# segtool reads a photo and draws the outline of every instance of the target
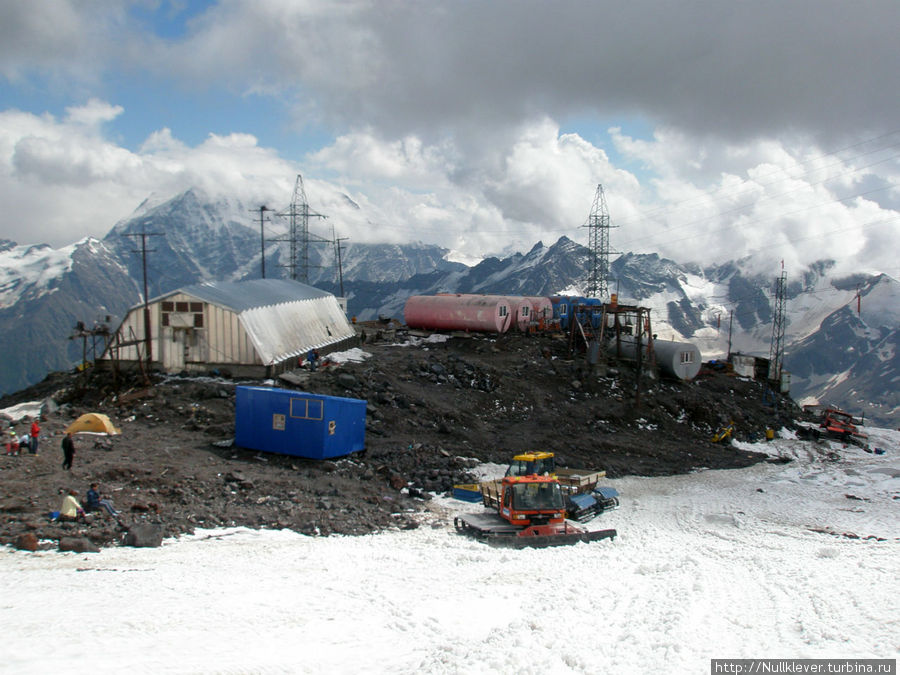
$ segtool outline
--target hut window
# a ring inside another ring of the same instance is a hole
[[[195,328],[203,328],[203,313],[197,313],[193,315],[193,324]]]
[[[187,302],[177,302],[175,303],[176,307],[176,311],[179,312],[188,312],[189,308],[189,303]]]
[[[170,312],[174,311],[174,303],[170,301],[164,301],[161,303],[162,307],[162,311],[165,312]]]
[[[197,302],[191,302],[190,305],[190,312],[196,313],[198,312],[202,312],[203,310],[203,303]]]
[[[161,325],[165,327],[169,326],[169,314],[167,313],[163,313],[161,319]]]
[[[292,398],[290,401],[290,416],[294,418],[316,420],[323,420],[323,401],[316,399]]]
[[[694,353],[690,351],[686,352],[681,352],[680,356],[680,360],[682,364],[694,363]]]

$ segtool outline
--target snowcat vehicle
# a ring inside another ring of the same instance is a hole
[[[517,548],[533,547],[537,548],[595,541],[615,537],[617,533],[614,529],[590,531],[581,528],[567,521],[565,504],[558,479],[554,476],[527,475],[504,477],[500,482],[482,484],[483,503],[490,510],[482,513],[460,514],[453,519],[456,531],[478,538],[495,545]]]
[[[619,507],[618,493],[613,487],[599,487],[597,482],[606,475],[605,471],[563,468],[556,466],[554,452],[527,452],[514,456],[505,476],[550,475],[557,478],[564,497],[566,509],[569,518],[583,522],[590,520],[607,510]]]
[[[858,431],[857,424],[862,424],[850,414],[835,408],[826,408],[822,414],[822,421],[820,425],[829,437],[864,448],[868,448],[868,436]]]

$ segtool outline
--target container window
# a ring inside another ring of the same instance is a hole
[[[503,305],[502,305],[500,306],[499,307],[499,317],[503,317],[507,316],[508,310],[507,311],[507,306]]]
[[[290,402],[290,417],[298,419],[323,420],[323,401],[318,399],[292,398]]]
[[[559,312],[560,316],[567,316],[567,305],[563,304],[559,304]]]
[[[680,359],[682,364],[688,364],[694,362],[694,353],[690,351],[686,352],[681,352]]]

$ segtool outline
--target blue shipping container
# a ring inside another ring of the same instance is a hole
[[[238,386],[236,390],[235,419],[235,445],[244,448],[315,459],[322,459],[347,455],[364,449],[366,400],[337,397],[264,387]]]

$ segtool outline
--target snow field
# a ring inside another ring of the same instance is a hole
[[[175,673],[595,673],[708,672],[710,658],[896,658],[900,652],[900,626],[895,602],[900,590],[900,522],[897,517],[899,433],[887,432],[878,441],[891,449],[883,456],[784,439],[762,446],[775,454],[794,454],[796,462],[660,478],[626,478],[608,482],[621,492],[622,507],[591,522],[592,529],[618,528],[617,540],[539,550],[499,550],[453,532],[452,513],[482,507],[445,498],[435,499],[418,530],[359,537],[312,538],[285,531],[215,530],[167,541],[158,549],[112,548],[90,555],[0,550],[0,619],[7,628],[0,650],[0,672],[50,672],[85,661],[105,670]],[[848,532],[885,541],[847,538]]]

